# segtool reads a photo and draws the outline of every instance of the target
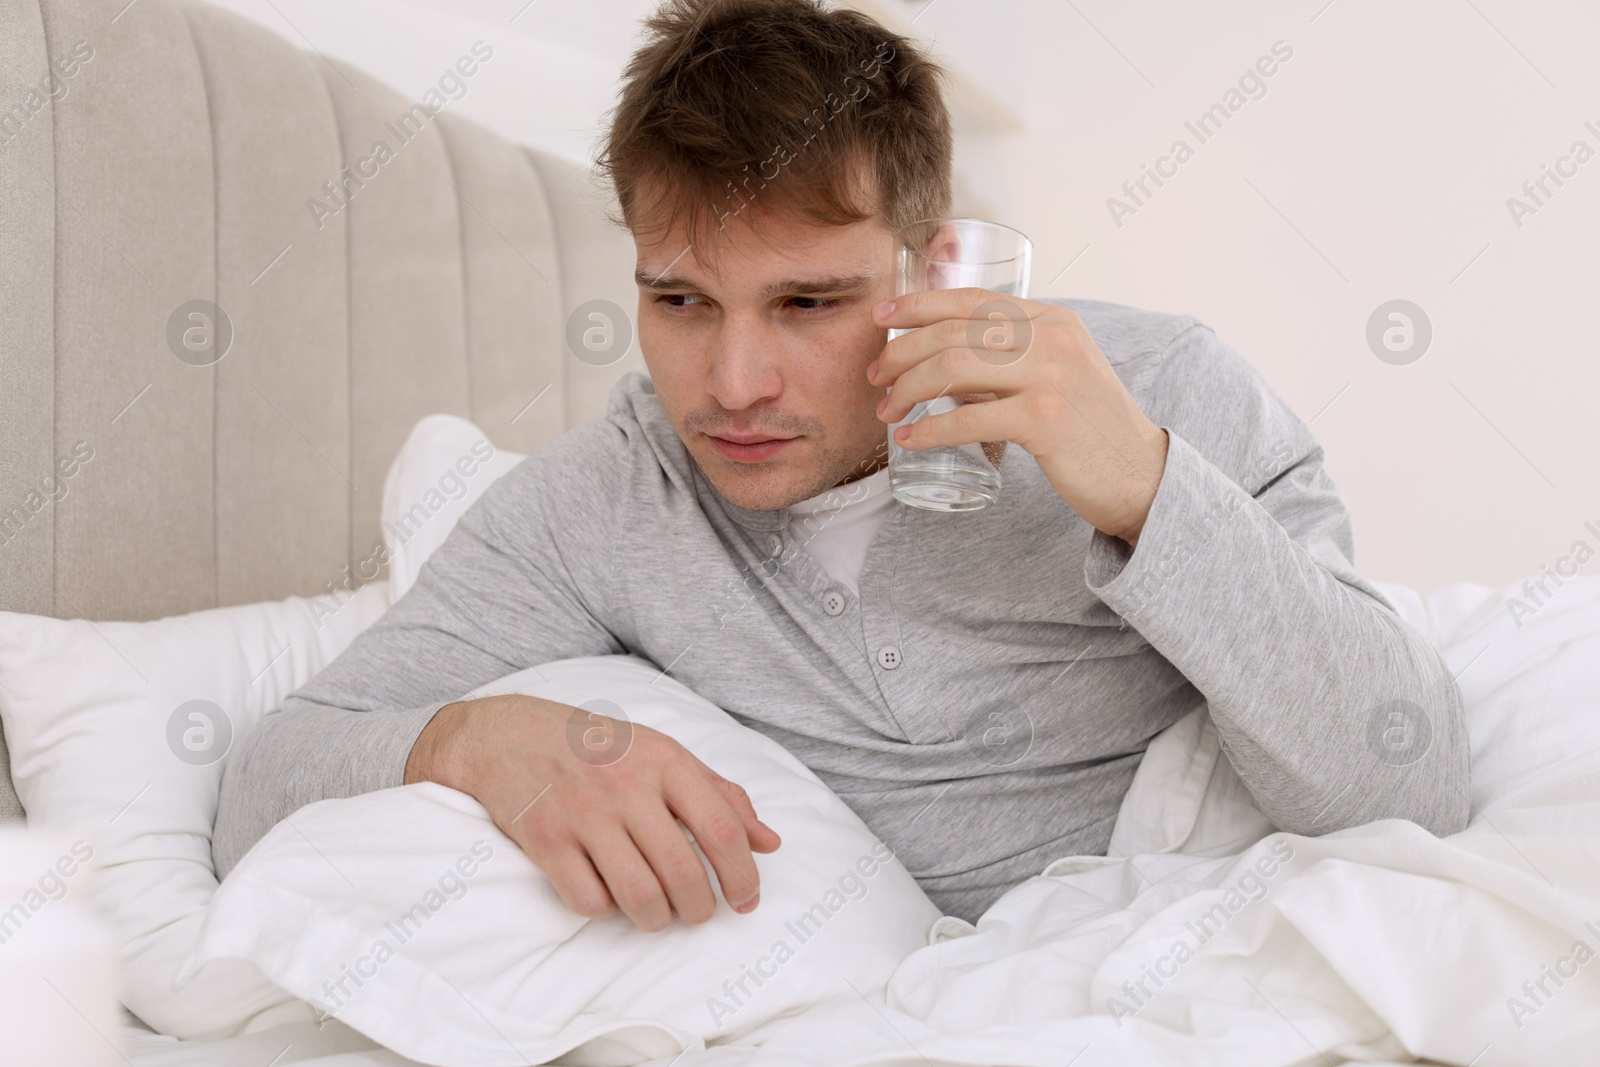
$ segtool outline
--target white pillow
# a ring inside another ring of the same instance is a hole
[[[539,870],[470,797],[426,783],[310,805],[267,834],[238,864],[216,895],[186,973],[227,960],[247,960],[279,984],[387,1047],[418,1061],[468,1067],[540,1063],[584,1045],[564,1063],[629,1064],[676,1054],[703,1041],[726,1041],[833,996],[879,998],[900,959],[923,945],[940,911],[850,809],[782,746],[732,718],[641,659],[619,656],[568,660],[520,672],[476,692],[525,692],[576,706],[600,698],[622,708],[628,718],[674,736],[712,768],[746,788],[758,813],[784,840],[777,853],[759,856],[762,902],[751,915],[736,915],[720,900],[715,918],[695,928],[676,920],[662,933],[641,933],[621,914],[590,922],[568,911]]]
[[[1427,605],[1431,635],[1441,648],[1463,694],[1471,743],[1473,803],[1480,812],[1535,805],[1534,797],[1572,775],[1600,746],[1600,577],[1574,577],[1558,588],[1547,579],[1545,594],[1533,597],[1521,583],[1497,590],[1476,584],[1451,585],[1429,596]]]
[[[425,417],[416,424],[389,469],[385,481],[381,513],[382,532],[389,559],[389,587],[391,603],[399,600],[414,582],[421,565],[444,540],[466,509],[487,489],[488,485],[526,458],[522,453],[498,452],[476,425],[456,416],[437,414]]]
[[[92,900],[109,922],[121,952],[122,1002],[153,1029],[190,1040],[226,1036],[310,1013],[246,964],[222,962],[181,990],[173,989],[177,967],[193,946],[204,910],[217,888],[211,856],[211,837],[226,752],[264,714],[336,656],[388,607],[386,583],[376,581],[346,598],[297,599],[224,608],[142,623],[72,621],[0,612],[0,713],[10,750],[12,776],[31,825],[70,828],[93,848],[98,875]]]

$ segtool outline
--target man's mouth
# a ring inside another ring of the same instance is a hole
[[[781,438],[758,434],[736,434],[728,436],[706,435],[707,439],[723,458],[735,463],[758,463],[773,458],[796,438]]]

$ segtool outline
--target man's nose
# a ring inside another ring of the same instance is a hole
[[[781,359],[781,340],[760,324],[747,321],[728,321],[715,344],[706,390],[723,409],[737,411],[778,396],[782,388]]]

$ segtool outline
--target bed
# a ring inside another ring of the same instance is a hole
[[[1064,857],[1001,899],[976,925],[938,918],[922,944],[889,959],[881,989],[855,974],[809,998],[803,1011],[771,1014],[733,1040],[706,1040],[663,1022],[660,1032],[673,1054],[607,1056],[593,1046],[551,1062],[748,1065],[1229,1063],[1287,1065],[1326,1063],[1583,1064],[1591,1062],[1600,1015],[1591,962],[1600,934],[1600,852],[1594,841],[1600,821],[1600,581],[1576,581],[1532,623],[1520,627],[1504,607],[1505,591],[1462,583],[1423,599],[1402,586],[1384,586],[1405,617],[1442,647],[1467,699],[1475,760],[1472,822],[1467,831],[1440,841],[1408,823],[1393,820],[1313,839],[1273,833],[1225,762],[1204,716],[1183,721],[1154,742],[1126,800],[1107,857]],[[126,1049],[138,1066],[255,1063],[280,1055],[319,1065],[452,1063],[448,1050],[412,1060],[379,1048],[336,1018],[322,1024],[292,1023],[219,1042],[180,1042],[128,1028]],[[488,1029],[458,1019],[454,1037],[469,1063],[540,1062],[514,1020],[496,1018]],[[380,1014],[348,1017],[363,1029],[412,1040]],[[704,969],[684,963],[684,982],[709,987]],[[327,844],[313,819],[303,831]]]
[[[44,798],[51,759],[10,663],[54,621],[114,670],[146,619],[200,618],[213,637],[258,603],[312,605],[307,655],[250,660],[247,683],[285,689],[387,606],[390,573],[376,563],[389,484],[431,415],[506,455],[526,453],[603,411],[607,388],[639,359],[579,360],[568,353],[568,316],[593,300],[632,306],[632,249],[584,167],[506,142],[441,107],[424,111],[367,76],[218,9],[190,0],[0,0],[0,103],[11,109],[0,149],[0,266],[9,300],[0,327],[6,387],[0,394],[0,611],[0,710],[19,754],[16,778]],[[869,977],[827,985],[853,958],[806,971],[818,983],[777,1010],[745,1012],[736,1030],[683,1021],[665,1001],[604,1041],[570,1042],[556,1062],[741,1065],[1228,1063],[1260,1065],[1423,1062],[1477,1067],[1594,1063],[1600,1041],[1600,810],[1600,580],[1570,578],[1526,613],[1507,609],[1519,591],[1455,584],[1425,599],[1399,585],[1384,588],[1398,610],[1442,649],[1467,698],[1474,762],[1472,826],[1444,842],[1397,820],[1312,839],[1275,832],[1230,770],[1204,715],[1184,719],[1154,742],[1123,807],[1107,857],[1063,857],[1003,898],[976,926],[919,912],[914,890],[878,881],[851,913],[858,951],[902,920],[917,936],[880,952]],[[318,1017],[274,946],[291,936],[260,917],[254,937],[223,945],[220,898],[199,899],[186,921],[256,970],[227,972],[266,1000],[215,1032],[161,1013],[159,990],[121,990],[145,1015],[81,1016],[92,1055],[138,1067],[539,1063],[510,1015],[417,1033],[419,1010]],[[61,993],[27,988],[0,945],[0,1014],[11,1026]],[[409,113],[413,122],[394,160],[351,181],[345,163],[371,157],[375,131]],[[0,820],[27,820],[0,734]],[[209,864],[207,825],[176,833],[193,866]],[[102,883],[132,887],[131,856],[103,864]],[[441,834],[478,816],[437,797]],[[303,832],[378,810],[355,799]],[[683,950],[682,967],[714,950],[703,942]]]

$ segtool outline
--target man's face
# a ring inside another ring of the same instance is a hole
[[[720,495],[735,505],[755,510],[780,509],[878,468],[886,448],[886,428],[874,415],[884,391],[866,381],[866,368],[885,346],[886,331],[872,322],[872,306],[893,294],[894,233],[879,216],[845,226],[823,226],[793,215],[768,213],[759,217],[759,235],[737,216],[716,234],[712,267],[703,262],[680,227],[649,245],[638,240],[639,340],[656,392],[672,425]]]

